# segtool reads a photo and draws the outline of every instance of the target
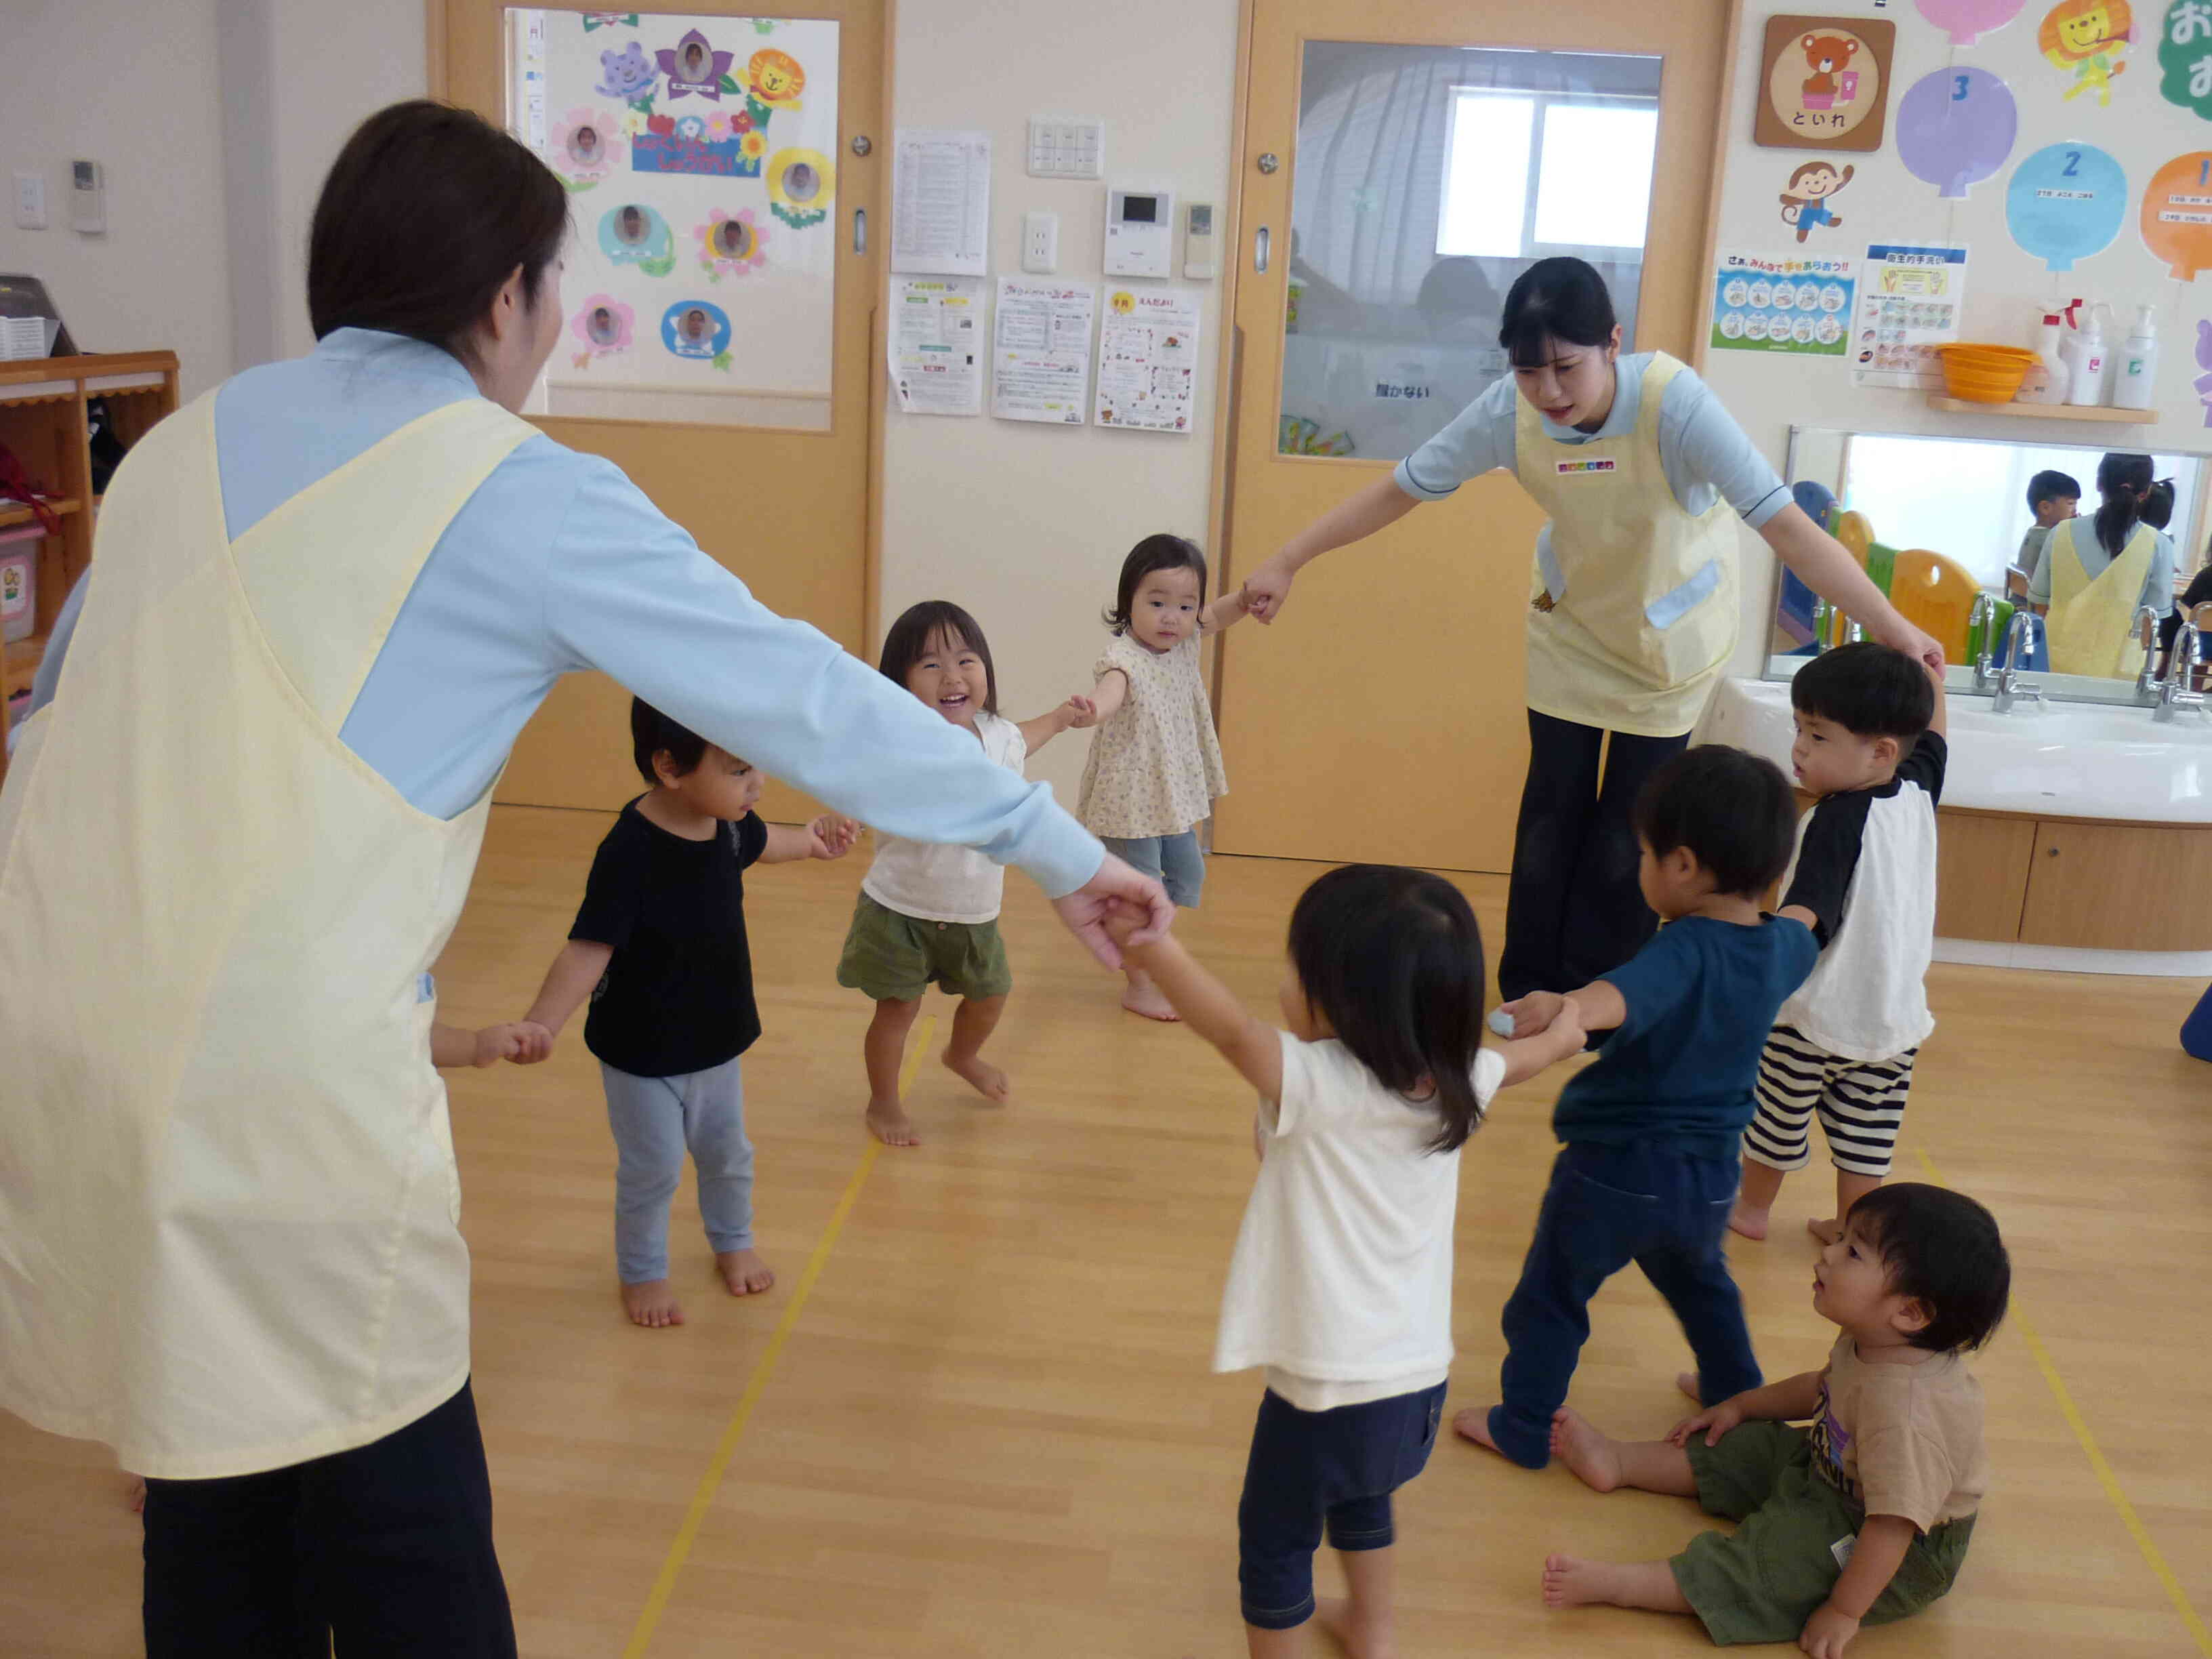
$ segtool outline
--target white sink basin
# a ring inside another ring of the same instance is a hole
[[[2172,824],[2212,823],[2212,719],[2202,710],[2182,710],[2171,724],[2157,723],[2148,707],[2020,701],[2008,715],[1995,714],[1988,697],[1953,695],[1947,698],[1951,749],[1942,799],[1944,805],[1995,811]],[[1788,769],[1794,732],[1787,683],[1732,678],[1722,681],[1698,731],[1698,739],[1746,748]]]

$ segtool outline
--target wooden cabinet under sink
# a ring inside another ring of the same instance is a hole
[[[1944,938],[2101,950],[2170,951],[2212,950],[2206,897],[2212,893],[2212,826],[2172,826],[2063,818],[2041,818],[1939,808],[1939,878],[1936,934]]]

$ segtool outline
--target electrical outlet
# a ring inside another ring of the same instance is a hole
[[[42,173],[19,172],[13,175],[14,224],[19,228],[42,229],[47,227],[46,181]]]
[[[1053,274],[1058,270],[1059,217],[1055,212],[1031,211],[1024,215],[1021,264],[1024,271],[1033,274]]]

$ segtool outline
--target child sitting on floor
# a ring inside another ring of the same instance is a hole
[[[1531,1469],[1548,1462],[1551,1428],[1589,1334],[1588,1303],[1607,1279],[1633,1261],[1674,1310],[1697,1357],[1712,1404],[1762,1380],[1722,1244],[1738,1185],[1739,1139],[1753,1115],[1756,1063],[1778,1010],[1813,968],[1818,947],[1802,921],[1763,916],[1761,898],[1788,863],[1794,832],[1791,790],[1772,763],[1737,749],[1706,744],[1681,753],[1651,774],[1635,809],[1643,897],[1666,925],[1629,963],[1575,993],[1534,992],[1504,1007],[1518,1039],[1543,1032],[1570,1012],[1583,1030],[1611,1032],[1595,1061],[1565,1083],[1553,1115],[1559,1152],[1519,1282],[1502,1315],[1508,1352],[1501,1368],[1502,1404],[1458,1412],[1454,1431]]]
[[[1554,1607],[1592,1602],[1697,1614],[1717,1644],[1796,1641],[1814,1659],[1838,1659],[1863,1625],[1900,1620],[1940,1599],[1955,1583],[1988,1482],[1981,1389],[1962,1356],[1986,1344],[2007,1310],[2010,1264],[1994,1218],[1980,1203],[1938,1187],[1904,1182],[1863,1195],[1850,1210],[1843,1237],[1825,1248],[1814,1275],[1813,1309],[1840,1328],[1826,1367],[1726,1400],[1680,1424],[1663,1442],[1616,1443],[1566,1408],[1555,1419],[1553,1449],[1579,1478],[1601,1493],[1624,1486],[1698,1499],[1707,1512],[1741,1523],[1735,1533],[1703,1532],[1672,1560],[1615,1565],[1554,1553],[1546,1559],[1543,1596]]]

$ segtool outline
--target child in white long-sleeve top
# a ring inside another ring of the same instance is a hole
[[[1317,1610],[1352,1654],[1382,1654],[1391,1643],[1392,1492],[1421,1472],[1436,1439],[1451,1358],[1452,1240],[1461,1146],[1479,1126],[1493,1092],[1581,1049],[1583,1033],[1570,1012],[1539,1037],[1483,1048],[1483,951],[1475,919],[1461,893],[1437,875],[1392,866],[1353,865],[1323,875],[1300,898],[1289,925],[1289,962],[1279,999],[1286,1030],[1253,1017],[1170,936],[1128,953],[1192,1029],[1214,1046],[1260,1093],[1257,1138],[1262,1160],[1231,1261],[1214,1360],[1218,1372],[1264,1366],[1266,1381],[1239,1510],[1241,1601],[1253,1656],[1297,1655],[1313,1614],[1312,1555],[1325,1534],[1342,1557],[1350,1599]]]
[[[1115,605],[1104,618],[1114,636],[1094,665],[1095,684],[1087,699],[1095,708],[1074,724],[1097,726],[1081,785],[1077,816],[1112,851],[1138,870],[1161,880],[1175,905],[1194,908],[1200,902],[1206,866],[1196,830],[1228,787],[1200,662],[1200,637],[1232,625],[1248,613],[1242,589],[1206,603],[1207,563],[1197,546],[1182,537],[1161,533],[1141,539],[1123,562]],[[1123,1007],[1150,1018],[1172,1022],[1177,1014],[1141,969],[1127,965]]]

